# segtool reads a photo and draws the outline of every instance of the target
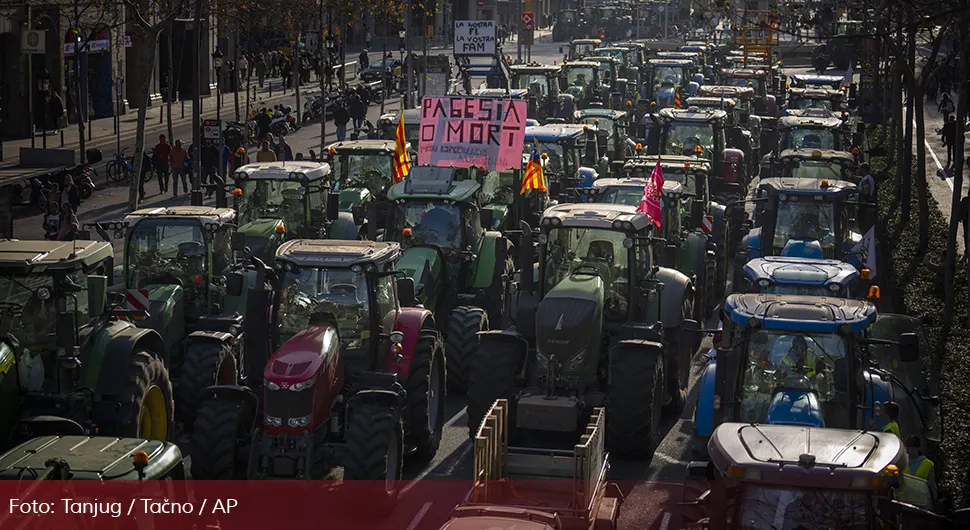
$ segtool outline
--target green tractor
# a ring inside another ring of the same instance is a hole
[[[244,374],[243,343],[244,283],[252,283],[253,271],[244,269],[240,255],[246,253],[247,235],[236,231],[236,213],[234,209],[191,206],[141,209],[127,215],[122,222],[100,222],[84,226],[94,228],[103,239],[110,240],[109,230],[116,239],[124,239],[124,261],[120,276],[129,298],[140,297],[149,316],[134,323],[140,328],[156,330],[162,337],[162,348],[171,370],[180,421],[189,426],[204,389],[214,384],[236,384]]]
[[[419,302],[440,317],[435,321],[445,336],[449,386],[457,390],[465,387],[465,359],[468,349],[474,345],[477,333],[489,329],[489,323],[500,324],[504,318],[509,281],[514,273],[510,242],[499,232],[485,229],[492,225],[493,209],[484,208],[480,201],[482,185],[475,179],[459,180],[461,170],[454,168],[419,166],[413,167],[405,181],[391,186],[387,196],[394,204],[383,239],[400,242],[404,251],[396,267],[414,280],[416,297]]]
[[[264,261],[272,261],[278,247],[288,239],[309,238],[357,239],[360,231],[351,213],[337,210],[329,181],[331,167],[321,162],[252,163],[241,167],[235,172],[234,206],[237,212],[238,231],[246,235],[246,241],[251,253]]]
[[[113,250],[109,243],[88,241],[65,242],[0,240],[0,287],[4,295],[0,308],[0,393],[7,404],[0,415],[0,428],[4,446],[33,437],[55,434],[87,436],[97,432],[107,435],[167,440],[174,424],[173,390],[166,364],[166,348],[160,335],[152,329],[140,329],[124,319],[144,318],[144,311],[109,309],[108,294],[113,265]]]
[[[73,480],[112,481],[169,480],[169,488],[186,479],[182,454],[178,446],[171,442],[160,440],[125,437],[66,435],[48,435],[31,439],[0,455],[0,480]]]
[[[511,424],[518,430],[577,433],[595,407],[607,407],[610,419],[606,442],[614,454],[638,458],[649,457],[657,441],[662,406],[678,411],[684,406],[692,353],[697,344],[697,322],[692,320],[694,295],[691,280],[676,270],[656,266],[652,250],[655,226],[649,217],[624,204],[560,204],[546,210],[538,230],[539,257],[534,264],[531,240],[517,249],[523,271],[538,269],[536,275],[524,274],[515,290],[517,297],[513,327],[480,333],[478,346],[468,353],[468,428],[474,434],[495,399],[510,399]],[[532,228],[523,225],[524,239],[530,239]]]
[[[396,143],[392,140],[363,140],[345,141],[332,144],[327,148],[327,159],[333,170],[334,189],[339,195],[339,212],[352,215],[357,224],[365,223],[364,216],[367,208],[374,207],[376,226],[367,226],[363,233],[385,227],[390,205],[387,200],[387,191],[393,183],[393,162]],[[373,232],[368,238],[374,240]]]

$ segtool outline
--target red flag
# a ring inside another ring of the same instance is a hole
[[[637,209],[638,212],[647,214],[658,228],[661,228],[661,196],[664,180],[660,159],[658,158],[656,165],[651,174],[649,179],[646,183],[639,207]]]

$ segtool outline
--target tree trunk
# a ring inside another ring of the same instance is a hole
[[[901,145],[899,146],[901,157],[897,164],[897,174],[901,176],[902,199],[901,220],[903,224],[909,223],[911,212],[912,177],[913,143],[913,119],[915,101],[913,95],[913,87],[907,87],[906,94],[906,107],[904,129]],[[902,71],[907,68],[914,72],[917,65],[909,60],[915,52],[915,26],[909,30],[906,52],[906,62],[896,61]]]
[[[167,41],[167,52],[168,56],[167,67],[167,75],[168,81],[167,85],[166,106],[166,114],[168,141],[174,143],[174,137],[172,115],[172,104],[176,94],[174,82],[174,69],[172,51],[173,25],[169,23]],[[182,45],[184,50],[184,41]]]
[[[134,174],[129,180],[129,211],[137,210],[139,202],[139,191],[144,159],[142,155],[145,150],[145,128],[152,81],[154,75],[155,57],[158,41],[159,30],[143,30],[146,35],[141,46],[132,48],[141,52],[136,56],[139,63],[143,65],[141,70],[143,74],[139,88],[142,102],[138,110],[134,157]]]

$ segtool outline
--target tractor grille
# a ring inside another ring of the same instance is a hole
[[[291,418],[301,417],[311,414],[313,409],[313,387],[297,392],[282,389],[274,391],[266,391],[265,410],[265,414],[269,416],[281,418],[282,422],[281,427],[288,427],[288,420]]]

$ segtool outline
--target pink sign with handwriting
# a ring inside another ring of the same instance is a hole
[[[526,123],[527,106],[525,100],[495,99],[468,97],[426,97],[422,99],[418,157],[418,164],[445,167],[476,167],[492,170],[518,169],[522,167],[522,154]]]

